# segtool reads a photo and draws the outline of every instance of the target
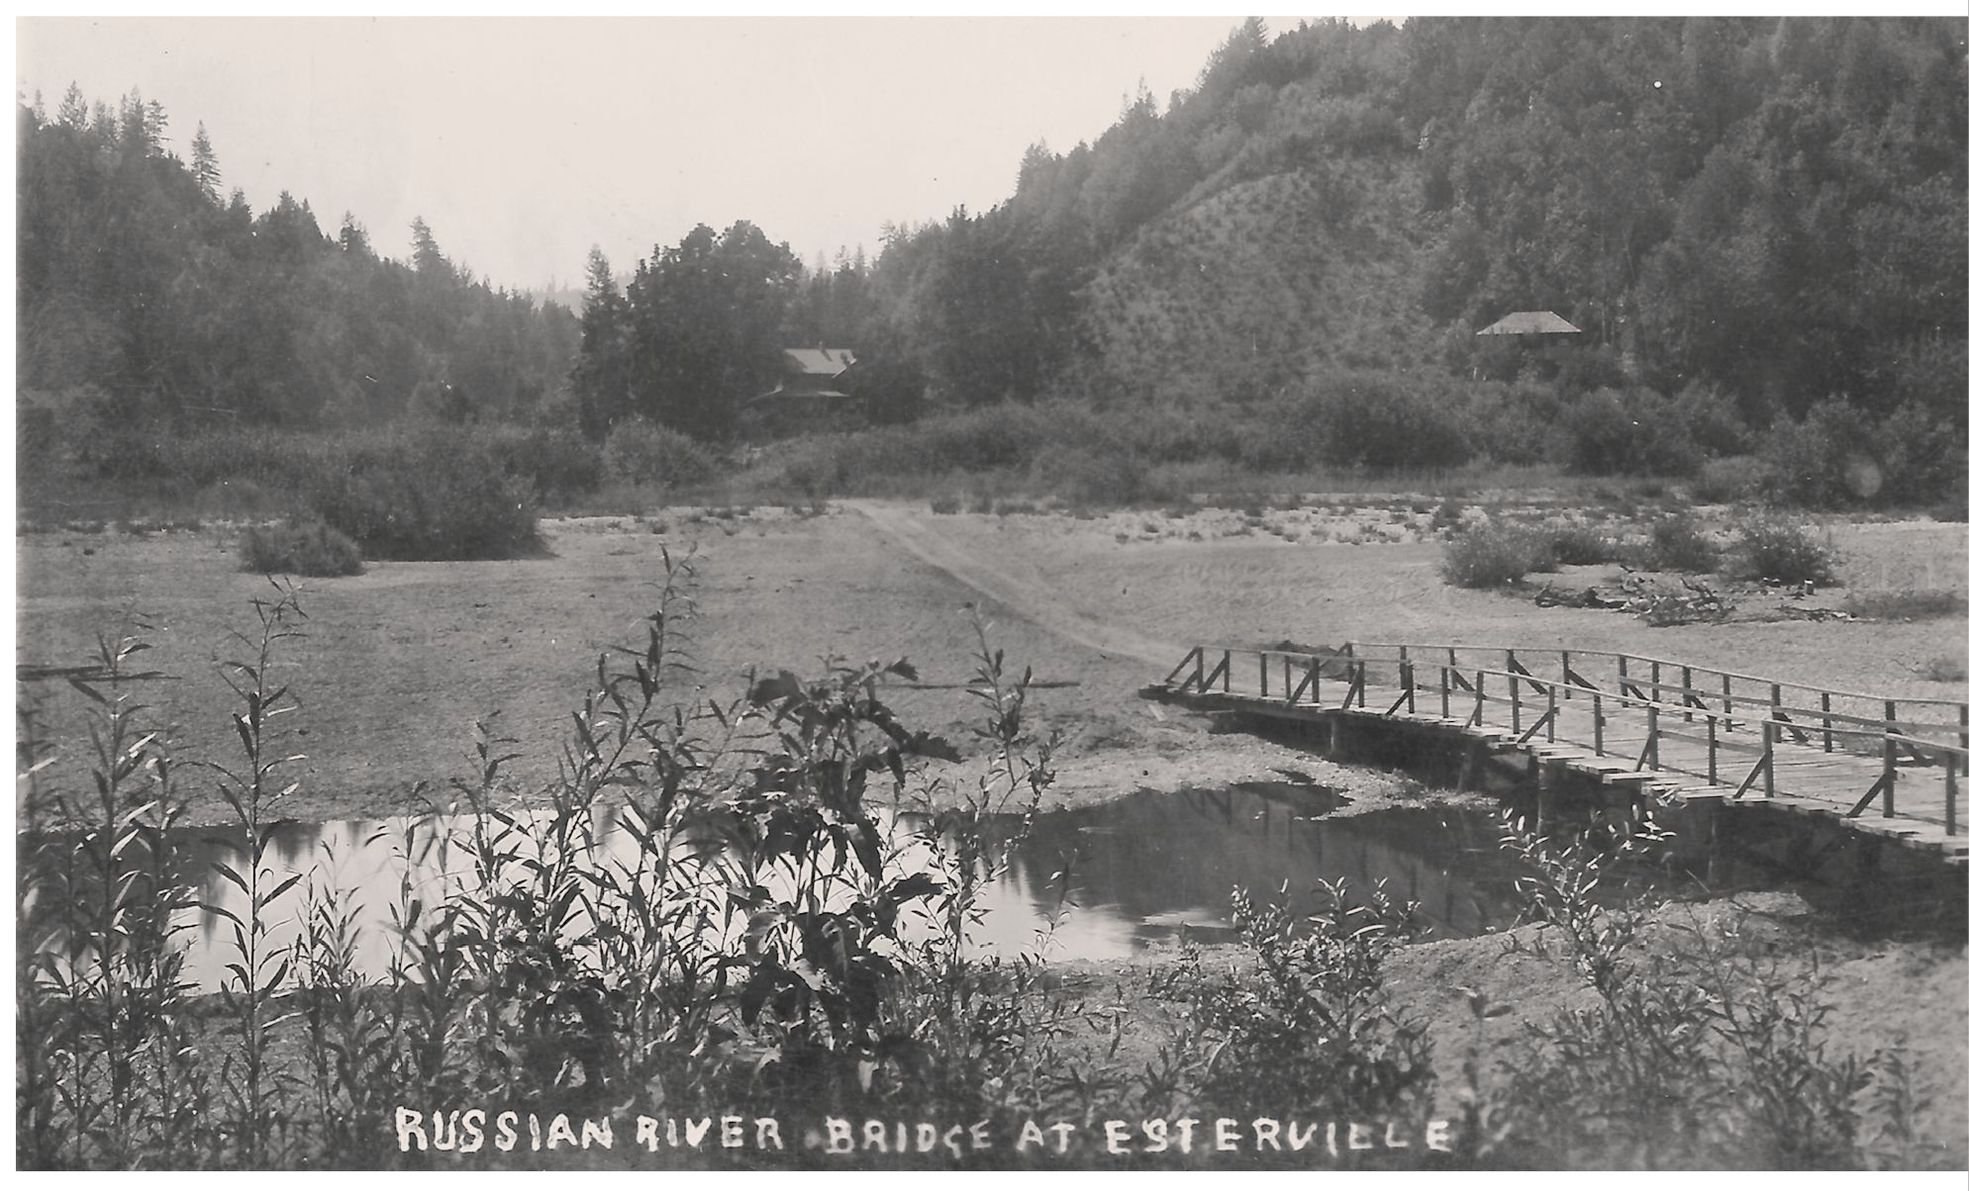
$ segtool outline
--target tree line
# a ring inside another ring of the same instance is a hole
[[[886,229],[879,250],[812,269],[750,222],[699,228],[620,275],[595,252],[580,320],[456,269],[420,222],[406,263],[380,258],[352,216],[330,237],[292,196],[255,215],[223,179],[201,129],[187,162],[168,150],[164,113],[132,94],[115,110],[70,96],[54,115],[23,105],[20,159],[20,386],[33,391],[92,387],[135,410],[301,424],[417,415],[554,418],[599,437],[626,418],[654,422],[712,441],[741,433],[743,401],[769,386],[778,348],[819,342],[856,350],[858,381],[878,420],[1052,397],[1191,408],[1250,407],[1303,396],[1336,372],[1401,374],[1416,392],[1471,377],[1510,383],[1523,355],[1480,342],[1473,331],[1512,309],[1556,309],[1584,330],[1551,379],[1557,400],[1611,389],[1697,395],[1755,428],[1835,401],[1875,420],[1907,411],[1962,431],[1969,250],[1969,102],[1962,21],[1923,19],[1417,19],[1400,26],[1319,22],[1275,35],[1256,19],[1232,31],[1188,90],[1133,96],[1101,137],[1062,153],[1037,144],[1023,156],[1013,194],[988,210]]]
[[[189,142],[189,160],[172,150],[168,114],[133,91],[115,106],[89,102],[73,87],[52,114],[38,102],[17,109],[17,385],[26,399],[118,419],[313,426],[364,425],[419,414],[456,420],[521,417],[563,389],[579,343],[574,314],[475,277],[449,259],[421,217],[412,226],[407,261],[384,257],[352,213],[329,235],[306,201],[283,192],[272,206],[255,213],[240,190],[225,191],[219,157],[200,124]]]

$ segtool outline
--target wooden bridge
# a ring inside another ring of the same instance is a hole
[[[1332,746],[1359,725],[1403,725],[1464,746],[1461,785],[1480,767],[1516,760],[1545,787],[1551,775],[1575,775],[1597,789],[1622,788],[1654,804],[1759,802],[1933,852],[1952,865],[1969,866],[1969,834],[1958,834],[1957,788],[1969,761],[1969,703],[1858,694],[1621,652],[1350,642],[1333,650],[1272,649],[1198,645],[1144,695],[1199,708],[1324,724]]]

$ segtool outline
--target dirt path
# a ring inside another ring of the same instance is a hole
[[[1165,665],[1182,654],[1187,646],[1151,639],[1108,622],[1074,605],[1035,573],[1021,574],[1010,567],[987,562],[938,530],[933,520],[894,504],[866,501],[839,501],[840,505],[865,517],[887,537],[920,560],[995,601],[1033,623],[1071,641],[1106,654],[1138,660],[1155,665]]]

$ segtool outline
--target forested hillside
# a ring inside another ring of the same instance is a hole
[[[509,417],[527,412],[564,385],[579,336],[569,312],[492,286],[455,267],[421,219],[409,230],[409,263],[387,259],[353,215],[344,216],[335,235],[326,235],[306,201],[283,193],[273,206],[255,214],[239,191],[224,192],[221,161],[200,125],[191,137],[174,136],[162,107],[131,93],[114,109],[71,91],[55,113],[24,106],[17,112],[17,387],[29,407],[100,410],[121,418],[315,425],[366,424],[422,412],[455,419]],[[188,161],[168,146],[188,142]]]
[[[453,266],[420,221],[405,264],[381,256],[353,214],[328,237],[305,202],[288,196],[257,215],[224,182],[202,128],[181,159],[156,105],[22,107],[19,189],[19,387],[30,403],[90,400],[129,417],[331,426],[401,418],[526,420],[605,438],[623,422],[652,422],[714,444],[746,437],[743,402],[769,385],[778,348],[820,342],[856,350],[858,388],[881,423],[1014,402],[1079,402],[1059,427],[1230,426],[1218,454],[1237,466],[1443,466],[1481,459],[1689,475],[1710,455],[1767,449],[1820,500],[1924,500],[1963,483],[1969,296],[1969,22],[1927,19],[1425,19],[1360,28],[1333,21],[1275,33],[1254,19],[1231,33],[1187,91],[1136,97],[1092,144],[1027,150],[1012,195],[988,210],[887,230],[875,259],[845,253],[819,272],[736,211],[723,232],[705,226],[619,271],[596,252],[580,317],[492,287]],[[1553,309],[1585,332],[1543,351],[1474,334],[1508,311]],[[1857,449],[1874,479],[1842,497],[1827,487]]]
[[[1594,371],[1671,392],[1698,381],[1722,388],[1756,421],[1842,393],[1871,409],[1911,400],[1961,406],[1964,352],[1967,161],[1964,22],[1926,20],[1689,20],[1413,19],[1403,27],[1324,24],[1271,36],[1253,20],[1218,49],[1196,87],[1159,106],[1146,94],[1098,141],[1063,155],[1034,147],[1006,204],[892,241],[876,268],[892,317],[951,397],[970,404],[1100,381],[1119,395],[1156,400],[1243,400],[1280,393],[1324,366],[1413,368],[1432,364],[1467,375],[1475,330],[1514,309],[1555,309],[1583,329],[1607,366]],[[1036,374],[972,368],[966,343],[985,356],[1035,361]]]

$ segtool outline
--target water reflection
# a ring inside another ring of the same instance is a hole
[[[1468,935],[1509,924],[1516,910],[1510,872],[1496,848],[1491,820],[1480,813],[1402,808],[1333,819],[1321,818],[1345,800],[1321,787],[1292,783],[1249,783],[1218,790],[1143,791],[1102,805],[1037,815],[1027,844],[981,896],[984,918],[972,941],[978,949],[1002,954],[1037,953],[1051,960],[1126,958],[1184,928],[1205,941],[1230,937],[1230,890],[1244,884],[1260,902],[1289,881],[1303,909],[1316,882],[1343,879],[1359,890],[1384,879],[1393,897],[1420,903],[1422,920],[1438,934]],[[376,978],[387,972],[396,943],[393,913],[409,893],[431,903],[470,872],[470,858],[438,830],[468,831],[470,821],[391,819],[283,825],[271,838],[267,860],[277,879],[304,872],[309,880],[275,904],[268,946],[279,947],[297,938],[305,885],[347,891],[345,908],[355,908],[357,970]],[[232,924],[214,906],[243,917],[246,897],[214,867],[217,861],[245,871],[238,846],[196,834],[184,841],[205,907],[188,912],[186,979],[215,989],[231,956]],[[597,809],[594,848],[600,858],[632,863],[637,847],[608,810]],[[896,839],[920,828],[922,821],[906,815],[886,821]]]

